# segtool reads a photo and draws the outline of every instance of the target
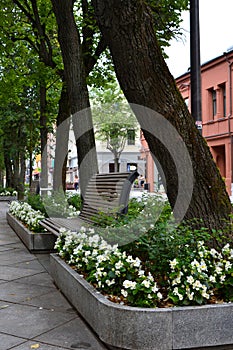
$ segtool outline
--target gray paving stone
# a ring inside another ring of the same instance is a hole
[[[0,328],[3,333],[11,334],[11,335],[24,338],[31,339],[51,330],[56,327],[61,326],[65,324],[69,321],[74,318],[74,314],[46,310],[37,308],[30,306],[24,305],[20,305],[14,304],[16,305],[0,310]]]
[[[1,333],[0,334],[0,338],[1,350],[6,350],[10,349],[14,346],[21,344],[25,342],[25,339],[20,338],[5,334]]]
[[[60,311],[67,312],[71,312],[77,315],[77,313],[75,310],[67,300],[58,290],[54,290],[54,291],[47,294],[30,298],[26,298],[28,299],[22,303],[24,304],[24,303],[28,305],[35,306],[50,310]]]
[[[36,257],[26,251],[18,249],[15,249],[13,253],[12,251],[12,254],[9,254],[9,252],[1,252],[0,255],[0,264],[3,265],[13,265],[17,263],[23,262],[27,262],[32,260],[36,260]]]
[[[101,350],[106,350],[106,348],[98,339],[94,337],[93,333],[90,330],[82,320],[81,318],[77,318],[69,322],[40,336],[35,338],[35,340],[46,342],[53,345],[61,346],[66,347],[70,349],[78,349]]]
[[[14,250],[14,247],[12,247],[9,245],[2,245],[4,246],[0,246],[0,253],[3,252],[9,251],[8,252],[11,250]]]
[[[15,249],[19,248],[17,249],[25,249],[25,247],[21,241],[17,240],[14,242],[12,242],[8,244],[1,246],[0,244],[0,247],[3,247],[8,248]]]
[[[17,263],[12,264],[15,268],[16,267],[27,269],[32,269],[36,271],[37,272],[43,272],[44,270],[43,266],[36,260],[32,260],[28,261],[29,260]],[[7,266],[11,266],[11,264],[9,265]]]
[[[0,245],[5,245],[10,244],[15,242],[14,238],[10,239],[10,237],[6,237],[4,238],[0,238]]]
[[[6,225],[8,224],[3,225],[5,224],[0,223],[0,240],[6,240],[8,239],[13,242],[16,240],[15,237],[14,233],[10,228],[9,230],[9,226]]]
[[[11,303],[4,301],[0,301],[0,310],[8,307],[12,304]]]
[[[35,270],[19,268],[10,266],[0,266],[0,279],[3,280],[8,281],[12,281],[19,278],[28,276],[36,274],[36,272]]]
[[[50,272],[50,254],[35,254],[36,257],[41,264],[45,269],[46,271]]]
[[[12,350],[32,350],[33,345],[34,347],[39,345],[39,346],[38,350],[67,350],[67,348],[65,348],[58,346],[53,346],[48,344],[42,343],[40,341],[40,343],[33,341],[29,341],[19,346],[14,347]],[[79,350],[81,350],[84,348],[79,348]]]
[[[18,283],[22,283],[30,285],[38,285],[43,286],[54,287],[54,283],[53,280],[50,275],[46,272],[41,272],[43,273],[37,273],[36,275],[25,277],[23,277],[14,281],[14,282]]]
[[[31,298],[39,297],[39,296],[43,295],[48,294],[54,291],[54,288],[47,287],[43,286],[31,285],[29,289],[27,285],[26,285],[22,283],[8,282],[6,283],[1,285],[0,294],[0,300],[4,301],[15,302],[19,303],[20,302],[26,302],[27,300],[31,300]]]

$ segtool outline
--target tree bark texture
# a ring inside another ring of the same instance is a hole
[[[67,85],[67,89],[70,103],[73,125],[77,148],[81,191],[84,195],[86,186],[90,178],[93,174],[97,173],[98,169],[97,157],[95,147],[95,143],[92,120],[90,109],[89,96],[86,81],[86,73],[83,61],[81,46],[80,36],[77,29],[73,13],[73,0],[51,0],[58,25],[58,38],[61,48],[64,66],[64,79]]]
[[[55,159],[54,168],[53,185],[53,189],[56,191],[62,188],[64,192],[66,188],[66,171],[67,161],[68,147],[70,124],[70,114],[71,116],[69,100],[66,84],[64,82],[63,84],[59,104],[59,109],[57,119],[56,140]]]
[[[210,228],[218,228],[224,225],[223,219],[228,219],[231,211],[231,204],[222,178],[211,155],[208,145],[199,133],[178,90],[174,79],[169,71],[157,42],[152,15],[149,8],[143,0],[92,0],[97,20],[105,40],[111,51],[118,80],[125,95],[132,107],[141,126],[150,149],[153,155],[162,168],[165,175],[167,193],[170,204],[175,210],[174,214],[178,219],[182,219],[184,207],[182,205],[190,195],[190,202],[185,212],[184,219],[199,218],[203,220],[203,225]],[[178,152],[181,144],[187,149],[189,157],[182,159],[184,151]],[[166,140],[160,135],[161,125],[163,130],[167,130]],[[178,195],[180,204],[176,207]],[[167,128],[166,121],[171,127]],[[188,181],[191,176],[193,181]],[[162,116],[163,120],[157,116]]]
[[[46,87],[43,82],[41,82],[40,87],[40,127],[41,149],[41,155],[42,153],[41,162],[41,170],[40,187],[43,188],[47,188],[48,186],[48,163],[47,154],[48,156],[47,147],[48,147],[47,142],[48,131],[47,126],[47,91]]]

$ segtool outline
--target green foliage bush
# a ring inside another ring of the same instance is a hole
[[[27,201],[31,206],[34,210],[38,210],[42,213],[47,217],[48,215],[46,208],[49,208],[49,212],[50,216],[57,216],[65,214],[68,214],[69,208],[71,212],[71,206],[73,212],[77,212],[77,214],[81,207],[81,196],[78,194],[73,195],[67,194],[65,195],[65,199],[64,201],[64,193],[62,192],[56,192],[56,194],[52,194],[51,196],[46,196],[42,199],[40,195],[35,194],[31,194],[29,193],[27,197]],[[68,201],[65,203],[65,200]]]
[[[27,199],[28,205],[29,203],[34,210],[38,210],[42,213],[47,217],[47,214],[42,200],[40,195],[38,194],[32,194],[28,193]]]
[[[180,305],[200,305],[224,301],[233,302],[233,245],[223,243],[223,231],[215,231],[209,232],[199,221],[195,220],[177,225],[174,221],[169,203],[163,201],[162,210],[158,219],[146,226],[147,216],[155,218],[156,208],[161,209],[158,198],[150,197],[139,201],[132,199],[129,204],[129,214],[123,217],[111,219],[109,227],[105,225],[88,230],[84,228],[77,233],[63,231],[57,242],[56,246],[60,255],[80,273],[84,274],[87,279],[100,291],[114,301],[134,306],[153,307],[164,307]],[[120,246],[112,244],[113,238],[121,238],[124,234],[133,239],[126,244]],[[211,244],[218,241],[219,246],[216,250]],[[111,245],[107,239],[110,238]]]
[[[79,194],[75,194],[74,196],[73,193],[71,197],[70,195],[68,198],[68,204],[74,206],[72,207],[76,208],[77,211],[80,211],[82,206],[82,202],[81,197]]]
[[[17,195],[17,191],[13,188],[9,187],[5,188],[0,186],[0,195],[12,196],[16,196]]]

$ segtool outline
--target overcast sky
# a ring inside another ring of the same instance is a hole
[[[222,55],[224,51],[231,47],[233,48],[233,26],[232,22],[233,10],[233,0],[199,0],[200,40],[201,64],[202,64],[218,56]],[[189,24],[189,12],[187,11],[183,13],[183,22],[181,26],[184,30],[184,36],[183,41],[172,40],[171,46],[165,50],[169,57],[166,61],[171,72],[175,78],[186,72],[190,66]]]

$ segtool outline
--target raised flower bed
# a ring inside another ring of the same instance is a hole
[[[170,308],[143,308],[120,305],[112,302],[107,299],[101,294],[81,276],[76,272],[56,254],[50,254],[51,266],[51,274],[57,286],[93,329],[102,341],[113,349],[150,350],[191,349],[222,349],[232,349],[233,345],[233,304],[229,303],[199,306],[178,307]]]
[[[7,221],[28,249],[29,251],[34,252],[55,251],[54,247],[56,239],[54,235],[48,232],[39,232],[39,221],[43,218],[42,214],[35,211],[26,203],[22,204],[16,201],[11,203],[9,212],[6,213]]]
[[[10,202],[16,200],[17,198],[17,192],[15,191],[11,191],[2,189],[1,191],[0,189],[0,201],[6,201]]]
[[[161,285],[143,265],[138,257],[134,257],[114,246],[110,245],[91,228],[83,228],[77,233],[62,230],[56,242],[56,247],[58,254],[51,254],[51,274],[57,286],[85,319],[103,342],[107,344],[111,349],[146,350],[193,349],[233,349],[233,303],[225,302],[218,297],[225,295],[226,300],[232,300],[232,269],[233,249],[227,244],[218,252],[214,249],[208,249],[201,240],[197,245],[195,255],[181,271],[178,258],[168,261],[170,266],[167,271],[167,286]],[[79,274],[80,270],[85,277]],[[206,304],[201,306],[197,304]]]

